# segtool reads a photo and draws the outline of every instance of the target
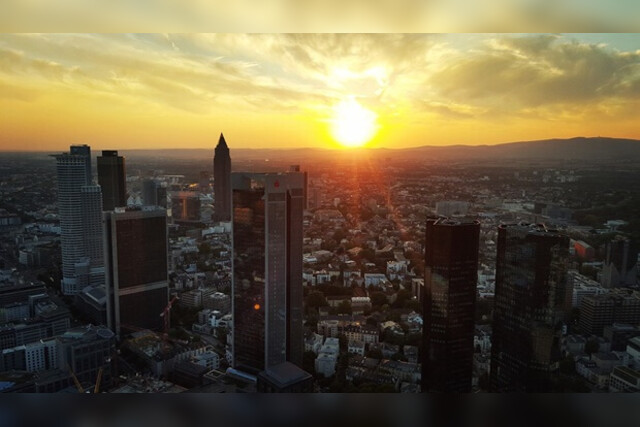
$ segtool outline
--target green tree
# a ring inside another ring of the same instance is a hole
[[[380,307],[388,303],[387,295],[382,292],[378,291],[373,291],[370,295],[371,302],[373,306],[377,306]]]
[[[303,369],[310,374],[315,376],[315,364],[316,354],[312,351],[305,351],[303,354]]]
[[[340,314],[350,314],[352,313],[352,309],[351,304],[349,300],[344,300],[338,305],[337,309],[337,313]]]
[[[305,302],[307,308],[313,308],[317,309],[324,306],[328,305],[323,293],[318,291],[311,291],[307,297]]]

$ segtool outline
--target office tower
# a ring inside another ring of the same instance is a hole
[[[634,325],[640,324],[640,292],[624,288],[610,290],[612,291],[605,294],[584,296],[581,301],[580,306],[580,311],[579,328],[581,333],[602,336],[605,327],[613,325],[615,323],[624,323]]]
[[[474,346],[473,347],[478,260],[479,238],[480,225],[478,221],[461,221],[445,219],[431,219],[427,221],[425,248],[425,272],[423,306],[424,319],[423,330],[424,351],[422,357],[422,377],[423,391],[456,392],[470,392],[471,388]]]
[[[84,157],[85,174],[86,180],[86,184],[89,185],[93,183],[92,175],[91,152],[90,147],[85,144],[81,145],[74,145],[70,146],[70,154],[76,156]]]
[[[210,189],[210,183],[209,185],[210,177],[210,172],[206,171],[201,171],[199,175],[199,182],[198,186],[200,191],[206,194],[208,194]]]
[[[228,147],[222,133],[221,133],[218,144],[215,149],[213,166],[214,180],[214,198],[215,200],[214,221],[231,221],[231,160]]]
[[[148,179],[143,181],[143,187],[142,196],[144,205],[151,206],[159,206],[167,209],[167,188],[161,185],[163,184],[153,179]]]
[[[145,207],[141,209],[132,208],[128,209],[118,208],[112,212],[103,212],[104,223],[107,295],[107,318],[109,327],[117,334],[142,328],[160,330],[163,324],[161,315],[168,302],[167,239],[167,223],[166,210],[158,207]]]
[[[91,184],[91,170],[90,147],[84,146],[71,146],[70,152],[52,156],[56,158],[58,188],[58,210],[60,219],[62,256],[62,292],[67,295],[74,295],[87,284],[92,283],[97,284],[101,282],[100,274],[102,267],[102,261],[99,251],[95,251],[95,242],[101,238],[99,234],[95,236],[95,220],[94,215],[102,210],[100,187]]]
[[[172,214],[174,221],[191,222],[197,222],[201,220],[201,215],[200,211],[201,205],[199,193],[186,191],[173,192],[171,196],[172,208]]]
[[[308,173],[309,172],[305,171],[301,173],[303,173],[304,177],[303,199],[303,203],[304,209],[308,209],[309,208],[308,201]],[[291,165],[290,168],[290,172],[300,172],[300,166],[298,165]]]
[[[100,285],[104,284],[104,261],[102,223],[102,202],[101,187],[97,185],[81,186],[81,199],[83,231],[83,243],[85,260],[88,260],[89,272],[88,280],[86,285]],[[77,291],[79,292],[83,288],[85,284],[78,281]]]
[[[121,207],[126,206],[127,199],[126,196],[126,184],[125,161],[124,157],[118,156],[118,152],[113,150],[102,150],[102,156],[97,156],[97,162],[98,182],[101,187],[102,192],[103,210],[110,211],[117,207]]]
[[[84,387],[95,386],[99,374],[101,378],[100,386],[102,390],[108,388],[112,385],[113,377],[118,374],[115,371],[116,339],[112,331],[100,326],[89,325],[72,328],[54,340],[57,348],[57,366],[68,373],[73,372],[77,379]]]
[[[262,174],[232,173],[233,205],[233,282],[232,305],[234,323],[233,336],[233,365],[236,369],[254,375],[287,361],[301,367],[303,350],[302,285],[302,225],[303,203],[303,174],[295,172]]]
[[[495,295],[494,305],[490,386],[493,391],[502,392],[520,391],[525,392],[542,392],[551,390],[550,376],[557,368],[560,357],[560,342],[563,319],[570,305],[571,297],[567,292],[567,270],[569,238],[543,225],[501,225],[498,230]]]
[[[622,287],[636,284],[638,280],[638,255],[639,251],[637,245],[629,239],[622,236],[615,236],[617,237],[607,244],[606,257],[602,272],[602,285],[607,288]]]

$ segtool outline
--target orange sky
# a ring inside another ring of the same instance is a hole
[[[395,148],[424,145],[485,144],[556,137],[601,136],[640,138],[637,115],[640,110],[640,35],[334,35],[154,34],[148,35],[38,34],[2,34],[0,44],[0,150],[62,150],[75,143],[87,143],[95,149],[172,148],[213,148],[221,130],[233,148],[338,147],[330,131],[336,105],[351,98],[375,116],[378,132],[367,146]]]

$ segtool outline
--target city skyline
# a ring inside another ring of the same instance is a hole
[[[31,34],[0,36],[0,49],[4,55],[0,72],[0,105],[6,113],[0,121],[5,131],[0,142],[0,150],[58,151],[72,142],[86,143],[98,150],[117,146],[122,150],[142,148],[209,148],[212,137],[224,128],[237,149],[310,147],[331,148],[364,144],[368,147],[403,148],[422,145],[489,144],[520,140],[605,135],[640,139],[634,123],[639,79],[640,36],[633,34],[425,34],[303,34],[273,35],[213,34],[184,35],[178,34],[55,35]]]

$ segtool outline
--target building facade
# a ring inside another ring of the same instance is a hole
[[[119,208],[112,212],[104,212],[104,222],[107,289],[107,319],[109,327],[117,334],[138,329],[161,330],[163,323],[161,315],[168,302],[167,221],[166,211],[159,207],[146,207],[142,209],[123,209]]]
[[[125,160],[123,156],[118,156],[118,152],[114,150],[103,150],[102,155],[97,157],[97,164],[98,182],[102,191],[102,200],[103,210],[110,211],[117,207],[121,207],[126,206],[127,202],[126,191],[126,181]]]
[[[99,186],[92,185],[90,147],[86,145],[70,147],[70,152],[55,155],[57,172],[58,210],[60,219],[62,259],[62,292],[66,295],[76,295],[86,284],[99,284],[104,281],[103,262],[99,247],[102,236],[99,225],[102,208],[101,191]]]
[[[567,269],[569,238],[543,225],[512,225],[501,225],[498,230],[498,241],[490,384],[491,390],[499,392],[540,392],[549,391],[551,374],[559,368],[562,322],[571,305],[571,294],[567,284]]]
[[[424,320],[423,331],[424,350],[422,360],[422,372],[423,390],[445,392],[470,392],[472,383],[474,329],[480,223],[476,221],[462,221],[443,219],[427,220],[425,248],[425,273],[423,305]]]
[[[231,161],[229,149],[222,133],[221,133],[218,144],[215,149],[213,165],[214,181],[214,195],[215,201],[214,220],[219,221],[231,221],[231,205],[232,201],[231,190]]]
[[[233,205],[233,283],[232,306],[234,323],[233,336],[234,368],[253,374],[287,361],[301,366],[303,352],[302,249],[303,176],[300,172],[261,174],[232,173]]]

